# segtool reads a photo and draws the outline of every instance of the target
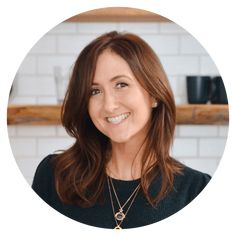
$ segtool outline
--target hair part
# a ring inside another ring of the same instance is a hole
[[[139,37],[130,33],[120,33],[113,31],[102,35],[93,41],[84,48],[76,60],[64,101],[62,105],[61,116],[62,123],[69,135],[75,138],[75,144],[56,157],[54,161],[56,190],[60,198],[64,203],[75,204],[85,207],[91,206],[102,199],[102,195],[106,181],[106,166],[108,159],[107,153],[111,147],[108,137],[104,135],[95,127],[88,114],[88,106],[91,86],[94,78],[97,60],[104,50],[110,50],[124,59],[130,67],[135,77],[140,84],[151,96],[157,100],[158,106],[153,110],[150,125],[146,139],[144,155],[142,159],[141,182],[142,189],[147,199],[153,206],[166,196],[167,193],[173,188],[174,178],[175,174],[180,174],[182,170],[182,165],[169,156],[169,152],[173,139],[176,122],[176,112],[174,99],[167,77],[159,59],[149,45]],[[161,174],[162,182],[160,190],[156,196],[150,196],[149,192],[149,188],[153,180],[159,174]]]

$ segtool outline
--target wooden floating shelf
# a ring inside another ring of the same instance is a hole
[[[130,8],[122,7],[111,7],[107,8],[104,8],[93,10],[83,13],[74,16],[65,21],[68,22],[117,22],[133,21],[152,22],[171,22],[170,20],[164,17],[154,13],[147,11],[139,9]]]
[[[9,105],[7,112],[7,124],[10,125],[61,125],[60,118],[61,105]],[[192,105],[186,104],[188,105],[177,105],[177,124],[228,124],[229,118],[228,105]]]
[[[58,125],[61,123],[60,120],[60,116],[61,106],[59,105],[11,105],[8,107],[7,116],[7,124],[10,125]]]
[[[209,104],[210,105],[203,104],[205,105],[191,105],[187,104],[189,105],[181,105],[177,106],[177,124],[228,124],[229,122],[229,116],[228,105],[218,105],[220,104],[215,105]]]

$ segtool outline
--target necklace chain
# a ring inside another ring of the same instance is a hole
[[[114,187],[112,179],[109,177],[112,188],[118,204],[121,210],[122,209],[123,209],[130,200],[132,197],[136,192],[140,186],[140,184],[137,186],[130,196],[122,206],[121,205],[116,192]]]
[[[109,193],[112,207],[113,215],[114,213],[114,217],[116,224],[115,230],[116,229],[121,229],[121,227],[120,227],[122,223],[129,211],[139,191],[140,187],[140,182],[138,185],[126,201],[121,207],[121,205],[119,200],[114,186],[111,177],[106,176],[108,177],[107,178]],[[115,196],[117,202],[119,206],[119,211],[117,212],[115,212],[114,204],[113,203],[113,199],[111,191],[111,187]],[[125,213],[124,212],[124,208],[128,203],[131,200],[130,204],[127,209]],[[111,186],[110,188],[110,184]],[[119,220],[119,224],[118,222]]]

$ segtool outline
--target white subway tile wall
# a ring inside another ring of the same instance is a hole
[[[35,75],[36,73],[36,57],[32,55],[33,56],[29,55],[32,53],[28,53],[30,54],[27,54],[20,66],[18,72],[18,74],[25,75],[31,74]]]
[[[56,52],[56,45],[57,47],[56,40],[57,40],[56,36],[49,35],[45,35],[35,44],[31,50],[31,53],[36,54],[55,54]]]
[[[202,47],[200,43],[195,40],[192,36],[181,36],[180,41],[180,49],[181,49],[180,53],[183,54],[197,54],[202,55],[207,54],[207,53],[203,47]]]
[[[13,93],[9,100],[10,104],[57,104],[54,68],[60,66],[62,69],[63,73],[69,73],[73,67],[74,61],[83,47],[100,34],[114,30],[132,32],[137,34],[149,43],[154,50],[158,54],[166,72],[171,86],[173,90],[177,104],[182,104],[187,102],[185,75],[220,75],[214,62],[209,56],[203,46],[191,35],[175,23],[160,23],[132,22],[96,23],[84,22],[82,23],[64,23],[60,24],[47,33],[32,47],[31,51],[27,54],[18,71],[13,86]],[[172,156],[191,167],[213,175],[219,163],[222,156],[227,138],[228,126],[224,125],[178,125],[176,129],[174,142],[171,151]],[[13,153],[19,167],[27,181],[31,184],[35,170],[39,162],[47,155],[57,150],[68,148],[74,141],[61,126],[8,126],[9,137]]]
[[[161,24],[151,23],[137,23],[135,24],[131,22],[125,22],[127,23],[118,24],[118,30],[120,31],[124,31],[133,33],[138,34],[153,34],[157,35],[159,31],[160,25]]]
[[[163,55],[169,55],[173,56],[174,55],[178,55],[179,43],[179,38],[178,36],[168,35],[157,35],[154,37],[153,38],[153,34],[142,34],[142,38],[150,45],[152,45],[152,47],[157,54],[161,57]]]
[[[159,24],[160,33],[167,34],[182,34],[186,35],[186,31],[180,26],[174,23],[170,23],[166,22],[168,23],[164,22],[166,23],[159,23],[158,26]],[[187,35],[189,35],[188,32]]]
[[[56,96],[56,92],[54,78],[53,76],[39,76],[35,77],[32,75],[30,76],[20,76],[18,79],[18,95],[21,96],[21,95],[26,96],[38,96],[42,97],[51,95],[52,96]]]

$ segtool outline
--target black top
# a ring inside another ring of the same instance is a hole
[[[123,228],[130,228],[144,226],[161,220],[177,212],[189,203],[200,193],[210,180],[210,176],[185,166],[183,171],[183,175],[176,175],[174,181],[174,190],[170,192],[167,196],[156,205],[155,208],[150,205],[144,196],[141,189],[134,201],[126,217],[120,226]],[[52,207],[61,213],[79,222],[98,227],[107,228],[113,228],[116,226],[110,200],[108,185],[105,186],[104,192],[105,200],[103,204],[97,204],[89,208],[84,208],[74,205],[66,205],[61,202],[55,190],[52,163],[51,163],[53,155],[48,155],[39,165],[35,174],[32,186],[33,190],[46,202]],[[116,191],[121,204],[125,202],[136,187],[139,184],[140,180],[123,181],[123,180],[112,179]],[[161,183],[160,177],[157,177],[150,186],[150,194],[156,194]],[[113,195],[114,206],[117,212],[118,207],[114,196]]]

